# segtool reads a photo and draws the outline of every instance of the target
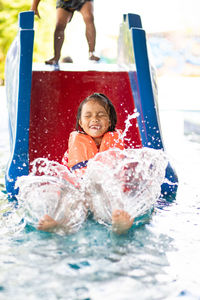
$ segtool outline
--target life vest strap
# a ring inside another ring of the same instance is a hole
[[[71,168],[72,172],[73,171],[77,169],[83,168],[87,166],[88,160],[86,160],[81,162],[80,162],[75,165],[72,167]]]

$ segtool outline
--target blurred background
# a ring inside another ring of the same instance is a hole
[[[119,31],[119,27],[122,20],[123,13],[135,13],[141,15],[143,27],[147,34],[148,41],[150,44],[153,58],[153,62],[157,69],[158,75],[169,74],[177,74],[185,76],[200,76],[200,21],[199,17],[200,3],[198,0],[170,0],[166,1],[160,0],[142,0],[138,1],[130,0],[117,1],[113,0],[94,0],[94,9],[97,38],[96,51],[104,63],[115,63],[117,55],[117,42]],[[0,0],[0,85],[4,84],[4,67],[6,55],[10,45],[17,33],[18,27],[18,12],[30,10],[31,0],[22,0],[12,1]],[[35,17],[35,24],[34,62],[41,62],[53,56],[53,37],[55,22],[55,4],[56,0],[41,0],[39,6],[39,10],[41,18]],[[76,12],[72,20],[68,25],[66,31],[66,37],[62,52],[62,57],[70,55],[75,62],[82,62],[88,58],[88,50],[85,35],[85,27],[80,13]]]

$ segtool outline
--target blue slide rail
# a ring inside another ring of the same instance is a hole
[[[142,24],[140,16],[135,14],[124,15],[124,29],[122,26],[122,36],[127,42],[122,43],[130,50],[123,54],[123,60],[130,65],[135,63],[136,67],[136,72],[130,70],[129,75],[135,106],[139,115],[137,119],[141,138],[143,146],[158,149],[164,149],[163,141],[161,133],[161,129],[159,115],[157,99],[157,88],[154,68],[150,65],[149,60],[147,46],[146,33],[142,28]],[[166,179],[169,181],[162,185],[162,195],[169,195],[173,197],[176,194],[178,186],[178,177],[173,167],[169,163],[166,170]]]
[[[34,12],[30,11],[28,12],[23,12],[19,14],[19,31],[8,52],[6,60],[6,70],[5,74],[6,88],[6,92],[8,108],[9,129],[10,137],[10,159],[8,163],[7,170],[5,175],[6,189],[9,195],[13,197],[19,192],[15,187],[15,183],[18,176],[28,175],[29,171],[28,152],[29,131],[30,109],[31,90],[32,70],[32,60],[33,50],[34,32],[33,28],[34,20]]]

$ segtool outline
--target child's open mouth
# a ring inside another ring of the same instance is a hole
[[[89,127],[91,128],[90,129],[96,130],[100,130],[101,126],[99,125],[93,125]]]

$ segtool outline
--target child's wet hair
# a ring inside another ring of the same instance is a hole
[[[77,131],[80,130],[79,120],[81,119],[81,114],[83,105],[88,102],[94,100],[104,107],[108,114],[110,119],[111,124],[109,128],[108,127],[108,131],[115,131],[115,127],[117,122],[117,115],[114,106],[107,96],[101,93],[94,93],[83,100],[79,106],[77,114],[76,125],[76,129]]]

